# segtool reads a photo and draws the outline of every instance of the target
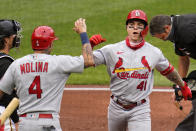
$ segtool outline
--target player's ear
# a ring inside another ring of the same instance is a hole
[[[11,43],[11,39],[13,41],[12,39],[14,38],[11,38],[12,36],[4,37],[3,39],[4,39],[4,46],[6,46],[10,48],[14,45],[12,44],[13,42]],[[4,48],[5,48],[5,47]]]
[[[53,48],[53,41],[48,48],[47,50],[48,50],[47,54],[50,54],[52,52]]]
[[[9,41],[9,37],[5,37],[3,38],[5,43],[8,43]]]
[[[166,34],[170,33],[171,27],[170,25],[165,25],[164,27],[165,33],[168,33]]]

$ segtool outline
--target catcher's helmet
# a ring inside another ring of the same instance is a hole
[[[10,36],[15,34],[16,36],[14,39],[13,43],[13,47],[19,47],[20,43],[20,38],[23,36],[20,34],[21,30],[20,23],[14,20],[0,20],[0,39],[2,39],[2,38]]]
[[[41,50],[46,49],[51,46],[51,45],[54,40],[58,40],[59,39],[55,36],[54,31],[51,27],[47,26],[40,26],[36,28],[35,28],[32,34],[31,41],[32,45],[32,49]]]
[[[141,10],[132,10],[134,11],[130,11],[127,17],[126,22],[126,26],[130,20],[139,20],[143,22],[145,26],[144,30],[141,32],[142,36],[145,37],[143,36],[147,35],[148,31],[148,22],[147,17],[145,12]]]

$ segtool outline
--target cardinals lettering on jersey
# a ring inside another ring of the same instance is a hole
[[[125,72],[117,73],[117,76],[121,79],[135,78],[136,79],[148,79],[149,73],[148,72],[144,73],[142,73],[142,74],[137,71],[134,71],[134,72],[130,74],[131,73]]]
[[[48,62],[34,62],[36,63],[30,62],[32,63],[28,63],[22,64],[20,66],[21,74],[23,74],[33,72],[48,72]]]
[[[120,72],[122,73],[118,72],[117,75],[120,79],[122,79],[134,78],[137,79],[148,79],[149,74],[150,70],[151,70],[149,65],[146,59],[145,60],[145,56],[143,56],[141,61],[144,66],[148,68],[149,72],[141,73],[137,71],[132,72],[131,74],[128,72]],[[116,69],[120,69],[124,70],[123,69],[125,70],[125,68],[120,66],[124,65],[123,64],[123,60],[120,56],[119,59],[115,65],[115,67],[113,71],[114,74]]]

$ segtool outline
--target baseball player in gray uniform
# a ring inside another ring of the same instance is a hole
[[[86,29],[85,19],[79,18],[75,23],[74,30],[79,33],[81,38],[82,44],[82,51],[83,55],[76,57],[71,56],[67,55],[50,55],[51,49],[52,51],[53,41],[57,39],[52,28],[48,26],[40,26],[36,28],[32,34],[32,47],[34,51],[34,54],[30,54],[14,61],[10,66],[6,72],[4,76],[0,82],[0,95],[1,97],[4,93],[11,94],[14,88],[16,89],[20,102],[19,106],[18,113],[20,117],[19,128],[20,131],[61,131],[59,119],[60,106],[64,88],[66,82],[68,78],[71,73],[80,73],[84,71],[84,67],[92,66],[94,64],[93,59],[92,50],[87,36]]]
[[[119,42],[114,44],[110,44],[103,47],[93,52],[95,65],[96,66],[103,64],[107,65],[107,71],[111,79],[110,82],[110,89],[112,93],[108,110],[108,125],[109,131],[151,131],[151,127],[150,106],[149,96],[152,92],[154,75],[154,69],[156,69],[163,75],[173,82],[177,84],[181,87],[184,98],[186,99],[192,95],[190,90],[185,81],[184,83],[174,68],[164,56],[160,50],[144,40],[144,36],[147,34],[148,28],[147,17],[145,13],[141,10],[133,10],[128,14],[126,22],[126,28],[128,35],[125,40]],[[105,41],[99,36],[94,36],[90,38],[90,42],[92,45],[96,45],[100,42]]]

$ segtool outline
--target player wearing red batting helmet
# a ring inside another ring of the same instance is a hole
[[[51,46],[51,45],[54,40],[58,40],[58,39],[55,35],[54,31],[51,27],[47,26],[40,26],[36,28],[35,29],[32,34],[31,40],[32,44],[32,49],[37,50],[41,50],[46,49]]]
[[[65,85],[71,73],[82,73],[85,67],[89,66],[93,66],[93,57],[91,48],[86,31],[87,31],[86,26],[85,19],[79,18],[75,23],[74,30],[80,35],[82,44],[82,56],[58,55],[49,55],[52,49],[53,41],[57,39],[52,28],[48,26],[40,26],[35,29],[32,34],[32,47],[35,53],[30,54],[18,59],[12,63],[1,80],[0,83],[0,99],[5,94],[11,94],[15,88],[20,101],[18,112],[20,118],[19,127],[18,125],[20,131],[56,131],[62,131],[60,124],[59,118],[60,106],[62,98]]]
[[[146,13],[141,10],[134,10],[129,12],[126,21],[126,25],[127,35],[126,39],[113,44],[109,44],[97,50],[93,51],[95,66],[103,64],[107,66],[107,71],[110,77],[110,84],[111,96],[109,105],[108,110],[108,131],[151,131],[150,103],[149,95],[151,94],[153,88],[154,76],[154,68],[171,81],[179,85],[183,91],[182,93],[186,101],[187,97],[191,97],[191,92],[187,85],[182,80],[177,72],[174,68],[164,56],[161,51],[161,50],[154,46],[144,40],[144,36],[148,33],[148,25]],[[101,35],[93,35],[90,39],[91,44],[95,46],[104,41]]]

